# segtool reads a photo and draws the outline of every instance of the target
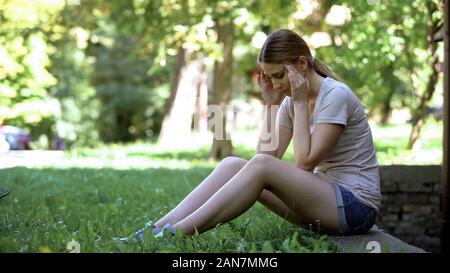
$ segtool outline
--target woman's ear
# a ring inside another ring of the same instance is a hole
[[[306,72],[308,68],[308,62],[306,57],[304,56],[300,56],[298,59],[297,63],[296,65],[299,70],[300,71],[304,73],[306,73]]]

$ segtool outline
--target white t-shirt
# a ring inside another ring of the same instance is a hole
[[[333,183],[337,183],[354,194],[361,202],[379,211],[381,199],[379,171],[379,165],[376,156],[370,127],[364,111],[364,107],[358,98],[346,84],[327,77],[322,84],[316,102],[310,126],[312,135],[316,124],[323,123],[327,123],[340,124],[344,125],[342,133],[333,149],[314,169],[314,173],[324,178]],[[285,97],[279,108],[277,116],[277,122],[281,125],[289,128],[293,128],[294,110],[291,97]]]

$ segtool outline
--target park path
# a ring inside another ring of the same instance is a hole
[[[65,159],[64,152],[60,151],[43,151],[36,150],[30,151],[11,151],[0,153],[0,169],[16,167],[33,167],[43,165],[49,165],[58,164]]]
[[[107,153],[98,155],[86,156],[81,157],[60,151],[31,150],[33,151],[11,151],[0,153],[0,169],[12,168],[15,167],[38,168],[93,168],[97,169],[102,168],[124,169],[128,170],[133,169],[162,168],[180,168],[187,169],[191,166],[190,162],[181,162],[177,159],[167,160],[154,160],[146,156],[140,157],[128,157],[126,153],[118,151],[113,154]]]

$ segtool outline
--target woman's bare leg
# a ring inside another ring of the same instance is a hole
[[[265,188],[277,196],[285,204],[293,209],[295,213],[310,223],[319,220],[323,226],[330,230],[339,231],[338,213],[334,189],[329,182],[313,174],[286,163],[272,156],[261,154],[257,154],[233,177],[200,207],[188,216],[173,226],[181,230],[184,234],[189,235],[194,233],[196,229],[201,233],[210,229],[221,223],[225,223],[232,220],[243,213],[257,201]]]
[[[267,208],[281,217],[286,220],[290,222],[299,226],[306,226],[307,220],[303,218],[294,211],[293,208],[290,208],[274,194],[266,189],[264,189],[259,196],[258,201]]]
[[[228,181],[249,161],[238,157],[228,157],[223,159],[208,177],[203,180],[195,189],[172,210],[162,218],[155,223],[158,228],[162,228],[167,223],[175,224],[196,210],[202,205]]]
[[[247,164],[249,161],[238,157],[227,157],[219,163],[215,170],[196,187],[188,196],[166,215],[155,223],[158,228],[162,228],[165,224],[170,223],[173,225],[185,218],[200,207]],[[267,190],[263,190],[258,199],[263,205],[276,213],[281,217],[295,224],[301,225],[302,219],[290,208],[272,193]]]

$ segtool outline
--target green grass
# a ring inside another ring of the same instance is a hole
[[[194,144],[188,149],[171,151],[162,149],[152,142],[123,145],[103,145],[93,149],[79,149],[66,153],[66,157],[56,166],[45,162],[32,168],[20,168],[0,169],[0,187],[12,188],[12,193],[0,200],[0,252],[67,252],[67,243],[74,239],[81,244],[81,252],[334,252],[338,249],[327,237],[292,225],[269,211],[258,203],[245,213],[231,222],[200,235],[184,238],[178,235],[171,239],[156,240],[151,236],[146,236],[145,242],[122,245],[114,243],[112,238],[126,236],[139,229],[149,220],[156,220],[169,211],[211,172],[218,162],[206,160],[209,149],[210,139]],[[442,123],[430,122],[425,127],[419,145],[412,151],[404,150],[410,129],[407,125],[381,127],[373,126],[372,128],[378,159],[381,165],[396,164],[442,164]],[[257,131],[247,131],[234,133],[234,144],[237,156],[249,159],[253,156]],[[294,163],[292,143],[283,159]]]
[[[325,238],[308,230],[298,228],[268,211],[258,204],[235,220],[203,234],[187,238],[178,235],[174,238],[155,239],[151,236],[146,236],[144,242],[125,245],[115,243],[111,238],[125,236],[140,228],[150,219],[157,219],[167,212],[206,176],[213,169],[202,167],[194,167],[188,170],[182,170],[159,168],[151,168],[144,170],[86,169],[75,168],[61,169],[52,168],[30,169],[17,167],[0,171],[0,186],[7,186],[13,189],[11,194],[0,200],[0,252],[67,252],[67,243],[73,239],[81,244],[81,252],[313,252],[334,252],[336,247]]]

